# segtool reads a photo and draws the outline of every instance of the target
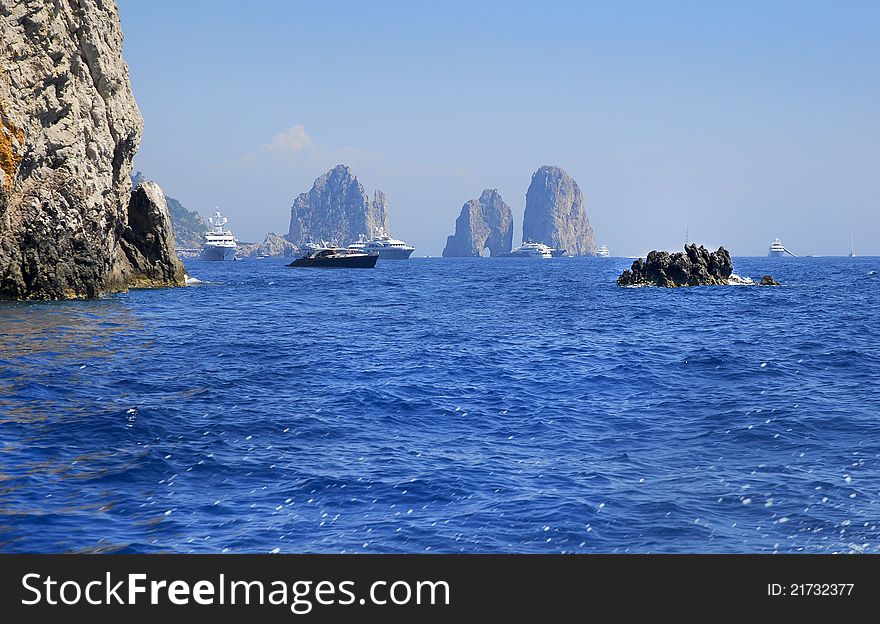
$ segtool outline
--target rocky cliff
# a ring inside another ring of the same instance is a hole
[[[174,236],[164,194],[159,186],[153,181],[140,182],[131,194],[127,212],[127,222],[118,243],[127,260],[116,267],[123,275],[123,282],[130,287],[159,287],[165,285],[181,285],[184,279],[184,270],[175,253]]]
[[[388,222],[387,200],[383,192],[376,190],[372,199],[347,165],[340,164],[316,180],[308,193],[303,193],[297,197],[291,209],[291,217],[287,240],[297,246],[307,242],[324,240],[346,246],[363,234],[369,236],[375,230],[382,228],[387,230]]]
[[[595,255],[596,245],[593,230],[587,215],[581,190],[569,174],[559,167],[544,165],[534,173],[526,195],[526,204],[523,225],[523,240],[543,243],[553,247],[564,249],[571,255]]]
[[[184,249],[197,249],[201,247],[205,233],[208,229],[208,225],[204,218],[196,211],[187,210],[178,199],[166,195],[164,198],[167,204],[169,216],[173,227],[174,237],[174,247]]]
[[[454,235],[448,237],[446,246],[442,253],[443,257],[467,257],[480,256],[485,248],[489,249],[491,256],[495,257],[511,251],[513,234],[513,218],[511,208],[505,204],[496,189],[485,189],[479,199],[470,200],[464,204],[456,221]]]
[[[299,248],[282,237],[274,233],[269,232],[262,243],[244,244],[239,244],[235,255],[240,258],[249,257],[291,257],[298,254]]]
[[[723,246],[715,252],[710,252],[702,245],[698,248],[695,244],[685,245],[684,252],[671,253],[664,251],[651,251],[644,261],[640,258],[634,261],[630,269],[623,272],[616,283],[621,286],[640,286],[649,285],[665,287],[674,287],[708,285],[730,285],[733,266],[730,254]]]
[[[199,249],[202,245],[204,233],[208,230],[208,225],[204,218],[196,211],[190,211],[185,208],[180,201],[172,197],[164,195],[172,225],[174,237],[174,248],[179,249]],[[132,177],[133,186],[137,186],[141,182],[147,180],[139,170]]]
[[[170,222],[165,201],[155,185],[143,186],[131,194],[131,162],[140,142],[142,120],[130,88],[128,69],[122,57],[122,35],[117,8],[113,0],[0,0],[0,166],[0,297],[46,299],[92,297],[136,286],[183,285],[184,271],[170,244]]]

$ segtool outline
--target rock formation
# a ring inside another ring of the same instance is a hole
[[[544,165],[534,173],[526,195],[526,202],[523,225],[523,241],[534,241],[567,251],[569,255],[595,255],[596,245],[593,230],[587,215],[582,194],[576,182],[562,168]]]
[[[44,299],[91,297],[136,286],[184,285],[184,271],[170,244],[171,225],[159,188],[148,184],[131,193],[131,162],[140,142],[142,120],[130,88],[128,69],[122,57],[122,35],[117,8],[113,0],[0,0],[0,151],[0,297]]]
[[[286,239],[296,245],[323,240],[346,246],[363,234],[370,236],[374,230],[387,229],[388,221],[387,201],[383,192],[376,190],[372,200],[348,166],[340,164],[316,180],[308,193],[303,193],[297,197],[291,209],[290,225]]]
[[[196,211],[189,211],[182,205],[180,201],[170,196],[164,195],[172,225],[174,237],[174,245],[175,249],[197,250],[202,246],[204,233],[208,230],[208,225],[204,218]],[[131,177],[134,187],[146,179],[139,170]]]
[[[132,193],[128,207],[127,223],[119,240],[120,246],[128,262],[119,264],[119,270],[123,272],[124,282],[131,287],[157,287],[170,284],[180,284],[184,278],[183,268],[175,254],[174,237],[164,194],[155,182],[148,181],[139,183]]]
[[[192,249],[200,248],[204,238],[204,234],[208,229],[208,225],[204,218],[196,211],[187,210],[180,201],[165,194],[164,198],[166,202],[174,233],[173,239],[175,248]]]
[[[236,256],[241,258],[248,257],[291,257],[298,254],[299,248],[282,237],[274,233],[269,232],[262,243],[244,244],[239,244],[236,252]]]
[[[775,280],[772,276],[764,274],[760,281],[760,286],[780,286],[781,284]]]
[[[448,237],[446,246],[442,253],[443,257],[467,257],[480,256],[484,248],[488,248],[492,257],[511,251],[513,234],[513,218],[511,208],[505,204],[496,189],[485,189],[479,199],[469,201],[464,204],[456,221],[454,235]]]
[[[644,261],[640,258],[634,261],[630,269],[623,272],[617,281],[619,286],[637,286],[650,285],[666,287],[673,287],[707,285],[728,285],[733,269],[730,253],[722,246],[715,252],[710,252],[702,245],[698,248],[695,244],[685,245],[684,252],[671,253],[664,251],[651,251]]]

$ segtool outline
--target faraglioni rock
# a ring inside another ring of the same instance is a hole
[[[703,246],[698,247],[694,244],[685,245],[684,252],[651,251],[645,260],[640,258],[634,261],[630,269],[623,272],[617,281],[619,286],[644,286],[649,285],[665,287],[673,287],[711,285],[729,285],[734,266],[729,253],[723,246],[714,252],[710,252]]]
[[[142,120],[130,87],[128,69],[122,57],[122,33],[116,4],[111,0],[0,0],[0,30],[3,36],[0,46],[0,299],[51,299],[92,297],[133,287],[184,285],[184,270],[173,250],[167,206],[157,186],[145,185],[131,192],[131,161],[140,143]]]
[[[236,252],[236,256],[241,258],[248,257],[291,257],[299,254],[299,248],[282,237],[274,233],[269,232],[262,243],[244,244],[239,244]]]
[[[362,234],[368,236],[380,229],[387,230],[388,222],[387,200],[383,192],[377,190],[371,200],[363,186],[354,175],[348,166],[340,164],[316,180],[309,192],[299,195],[292,206],[289,229],[286,239],[296,245],[323,240],[345,246],[354,241]]]
[[[447,243],[442,253],[442,257],[469,257],[480,256],[485,248],[489,249],[490,255],[494,257],[511,251],[513,234],[513,218],[511,209],[503,200],[496,189],[485,189],[479,199],[470,200],[464,204],[455,225],[455,233],[447,238]]]
[[[593,230],[587,214],[581,190],[569,174],[559,167],[543,165],[534,173],[526,195],[526,203],[523,224],[523,240],[542,243],[554,248],[566,250],[569,255],[594,255],[596,251],[596,244]]]

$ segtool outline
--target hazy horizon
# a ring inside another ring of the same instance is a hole
[[[652,248],[680,248],[685,238],[714,247],[723,244],[735,255],[763,255],[775,235],[797,254],[842,255],[849,251],[851,229],[859,255],[880,255],[880,125],[877,114],[880,109],[880,5],[868,2],[744,3],[710,6],[695,2],[493,4],[476,2],[421,6],[401,2],[310,4],[251,2],[244,13],[239,2],[120,2],[126,57],[146,128],[135,166],[188,208],[207,216],[219,205],[239,240],[260,242],[268,231],[286,234],[292,201],[335,164],[348,163],[368,192],[381,188],[388,196],[392,234],[416,246],[416,255],[440,255],[463,203],[494,187],[514,211],[515,243],[521,238],[525,194],[533,172],[543,164],[561,165],[580,184],[597,241],[616,255],[639,255]]]

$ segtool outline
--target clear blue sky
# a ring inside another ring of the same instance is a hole
[[[617,255],[636,255],[652,248],[679,248],[689,227],[692,241],[726,245],[737,255],[764,254],[774,234],[797,253],[845,254],[854,228],[857,252],[880,255],[880,2],[667,1],[565,2],[344,2],[119,0],[134,91],[145,119],[145,133],[135,165],[189,207],[205,214],[220,205],[240,240],[261,240],[267,231],[287,232],[290,204],[319,175],[341,161],[350,165],[369,191],[379,188],[388,194],[393,234],[416,245],[416,255],[439,255],[463,203],[487,188],[497,188],[515,213],[515,241],[520,239],[525,194],[532,173],[542,164],[560,164],[580,183],[599,242]]]

